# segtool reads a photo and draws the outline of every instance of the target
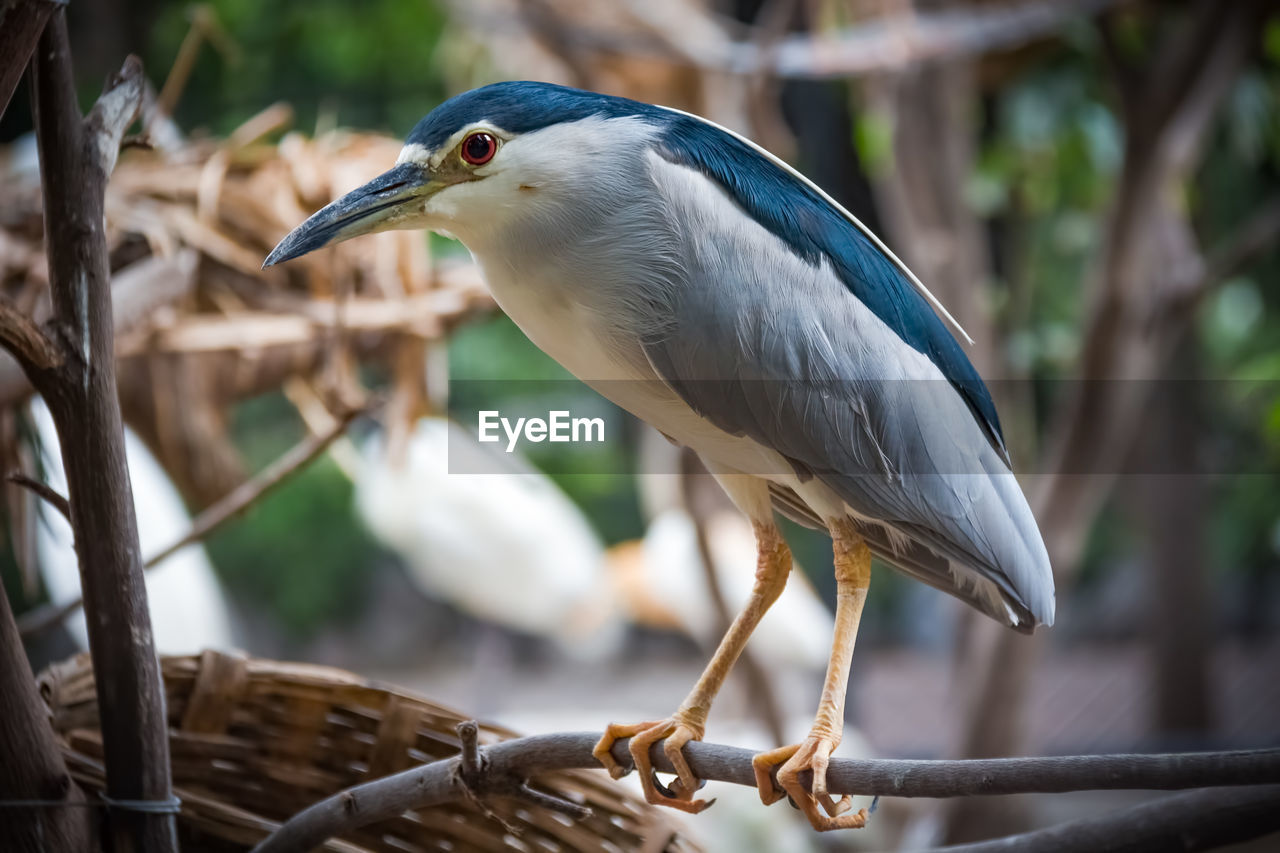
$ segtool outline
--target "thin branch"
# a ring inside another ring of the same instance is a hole
[[[917,66],[1015,48],[1056,33],[1073,19],[1090,17],[1116,4],[1119,0],[1029,0],[1019,3],[946,9],[938,11],[913,10],[908,14],[879,17],[870,22],[819,35],[794,35],[763,45],[754,35],[738,42],[725,38],[721,44],[700,44],[695,51],[668,38],[589,26],[558,26],[555,45],[564,55],[579,54],[585,49],[611,55],[656,57],[668,62],[690,65],[704,71],[754,76],[762,74],[785,79],[832,79],[903,70]],[[467,3],[453,6],[472,28],[489,32],[509,33],[530,23],[474,13]]]
[[[366,409],[358,408],[341,413],[326,434],[308,436],[253,477],[201,513],[193,523],[191,530],[179,540],[148,559],[145,565],[149,568],[158,564],[183,548],[202,540],[229,520],[243,513],[252,505],[277,488],[296,472],[309,464],[327,450]]]
[[[1280,786],[1266,785],[1246,788],[1214,788],[1175,795],[1096,817],[1089,817],[1031,832],[978,843],[941,848],[937,853],[1109,853],[1143,853],[1154,850],[1191,852],[1213,849],[1280,831]]]
[[[8,475],[7,480],[30,491],[54,508],[70,523],[71,519],[71,513],[69,501],[49,485],[33,478],[20,471],[14,471]]]
[[[1018,793],[1055,793],[1078,790],[1155,789],[1166,790],[1208,786],[1280,784],[1280,749],[1269,750],[1160,755],[1118,755],[947,761],[865,760],[832,759],[828,773],[830,793],[906,797],[950,797]],[[255,848],[253,853],[302,853],[333,837],[410,810],[467,797],[461,775],[461,757],[442,760],[347,789],[296,814]],[[591,752],[599,734],[583,732],[541,735],[510,740],[480,748],[481,775],[492,780],[526,779],[539,773],[599,767]],[[692,742],[685,747],[686,758],[698,778],[755,787],[751,751],[726,745]],[[658,771],[675,771],[657,743],[650,754]],[[626,740],[615,743],[612,754],[623,765],[631,764]]]
[[[481,752],[478,739],[479,727],[475,720],[460,722],[456,727],[460,743],[456,778],[462,787],[463,795],[470,800],[487,816],[502,823],[512,833],[519,832],[485,805],[483,798],[496,795],[517,798],[538,807],[548,808],[576,820],[588,817],[592,814],[591,809],[554,795],[538,791],[529,786],[526,779],[516,779],[489,772],[488,757]]]
[[[1207,256],[1202,279],[1190,288],[1189,297],[1197,300],[1219,283],[1237,274],[1280,241],[1280,196],[1265,203],[1242,224],[1233,229],[1231,237],[1212,250]]]
[[[834,34],[817,36],[791,36],[775,46],[768,54],[759,52],[754,45],[741,45],[731,63],[732,70],[749,73],[766,61],[778,77],[824,79],[866,75],[1010,49],[1053,35],[1073,19],[1093,16],[1115,4],[1116,0],[1032,0],[1010,5],[970,6],[933,11],[913,10],[908,14],[885,17]]]
[[[1139,81],[1138,72],[1133,63],[1125,54],[1117,38],[1116,28],[1117,24],[1115,10],[1111,9],[1098,16],[1096,23],[1103,55],[1110,70],[1119,98],[1123,113],[1127,118],[1132,116],[1138,96]]]
[[[1156,300],[1148,318],[1146,332],[1150,334],[1159,329],[1176,328],[1177,334],[1170,335],[1165,348],[1171,350],[1186,331],[1188,318],[1212,292],[1280,242],[1280,196],[1263,204],[1242,224],[1234,228],[1230,236],[1203,258],[1195,254],[1196,263],[1187,265],[1188,272],[1178,277],[1165,298]]]
[[[33,320],[24,314],[8,298],[0,298],[0,345],[10,352],[26,369],[49,370],[60,366],[64,359],[63,352],[40,328]]]
[[[190,530],[178,540],[146,560],[144,570],[152,569],[180,550],[204,539],[228,521],[242,514],[252,505],[277,488],[298,471],[312,462],[346,431],[347,427],[368,408],[350,410],[340,415],[325,433],[306,438],[261,471],[202,512],[193,522]],[[21,636],[28,639],[60,623],[83,605],[83,597],[78,597],[62,605],[47,605],[25,614],[17,621]]]

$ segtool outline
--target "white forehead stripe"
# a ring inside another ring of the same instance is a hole
[[[408,143],[403,147],[395,165],[411,162],[435,168],[440,165],[446,155],[467,135],[478,130],[489,132],[504,140],[510,139],[511,135],[490,122],[480,121],[465,126],[454,133],[434,152],[419,143]]]
[[[419,143],[408,143],[402,149],[398,157],[395,165],[400,165],[409,162],[413,163],[426,164],[429,162],[430,151]]]

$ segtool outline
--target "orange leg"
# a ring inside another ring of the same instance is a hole
[[[871,555],[867,546],[848,524],[841,522],[832,525],[837,598],[833,646],[819,707],[810,733],[801,743],[758,754],[752,761],[761,800],[767,805],[789,795],[817,831],[865,827],[867,815],[865,808],[854,814],[846,814],[852,806],[848,795],[836,800],[828,793],[826,774],[830,757],[842,739],[844,703],[849,671],[858,628],[869,585]],[[804,771],[812,772],[812,788],[806,788],[799,779]],[[771,778],[771,770],[778,764],[777,783]]]
[[[628,725],[611,724],[593,750],[593,754],[616,779],[629,771],[612,757],[611,748],[618,739],[630,737],[629,749],[635,767],[639,772],[646,799],[651,804],[669,806],[696,814],[712,802],[692,799],[701,784],[693,774],[681,750],[691,740],[701,740],[710,706],[751,634],[765,613],[782,592],[791,568],[791,554],[776,525],[771,521],[754,523],[758,549],[758,563],[752,593],[746,605],[734,620],[693,689],[673,715],[666,720]],[[670,788],[659,788],[649,754],[651,745],[665,738],[663,751],[677,770],[677,778]]]

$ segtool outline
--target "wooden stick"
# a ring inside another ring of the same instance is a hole
[[[86,117],[80,116],[64,12],[51,17],[31,64],[53,316],[50,326],[64,356],[61,364],[49,369],[24,364],[29,379],[45,398],[58,431],[67,478],[73,530],[85,598],[90,647],[99,694],[108,799],[118,805],[107,810],[109,845],[120,853],[177,851],[164,696],[150,622],[116,383],[111,291],[104,220],[105,189],[124,134],[141,110],[145,83],[140,61],[130,56]]]
[[[20,471],[14,471],[8,475],[7,480],[30,491],[54,508],[70,523],[71,519],[71,513],[69,500],[47,484],[35,479]]]
[[[1247,841],[1280,830],[1280,786],[1268,785],[1244,788],[1212,788],[1175,795],[1115,812],[1068,822],[1032,832],[977,843],[941,848],[946,853],[1143,853],[1154,850],[1176,850],[1182,853],[1214,849],[1230,844]]]
[[[6,0],[0,3],[0,116],[4,112],[29,60],[37,46],[39,37],[53,11],[66,4],[66,0]]]

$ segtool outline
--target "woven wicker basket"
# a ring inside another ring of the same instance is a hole
[[[207,652],[199,656],[164,658],[161,665],[167,694],[173,780],[182,804],[180,823],[184,851],[239,851],[255,844],[293,813],[344,788],[422,763],[456,755],[460,748],[454,727],[468,717],[411,694],[333,668],[268,661]],[[502,821],[486,816],[472,803],[460,802],[410,812],[366,827],[322,848],[347,853],[374,851],[693,851],[697,849],[664,815],[626,792],[601,772],[571,771],[545,775],[533,783],[537,788],[592,808],[592,816],[580,822],[518,802],[498,799],[487,804]],[[39,681],[74,777],[91,792],[103,787],[102,746],[91,663],[85,654],[46,669]],[[516,736],[505,729],[481,725],[480,743],[490,743]]]

